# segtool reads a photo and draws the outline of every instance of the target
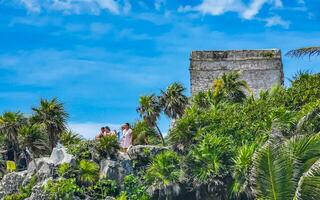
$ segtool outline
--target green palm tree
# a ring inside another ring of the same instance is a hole
[[[256,151],[253,161],[253,169],[251,175],[252,189],[257,199],[284,200],[305,200],[318,199],[320,195],[320,150],[320,133],[313,135],[297,135],[289,139],[280,142],[274,139],[270,139],[257,153]]]
[[[33,122],[44,126],[47,132],[49,141],[50,148],[51,150],[54,148],[58,141],[61,133],[66,130],[66,122],[68,115],[65,111],[63,104],[59,102],[56,98],[51,99],[53,100],[49,100],[41,99],[39,108],[31,108],[34,112],[32,119]]]
[[[320,48],[319,46],[315,46],[313,47],[307,47],[295,49],[288,52],[287,53],[286,55],[292,57],[300,57],[307,56],[311,57],[312,56],[316,56],[320,55]]]
[[[154,188],[162,190],[162,189],[167,193],[168,186],[178,183],[182,174],[181,173],[179,156],[173,151],[166,151],[157,155],[153,158],[152,162],[146,171],[146,173],[144,177],[146,181],[150,188]]]
[[[182,84],[177,83],[173,83],[165,90],[167,91],[161,91],[162,94],[161,99],[161,103],[163,107],[164,112],[169,118],[174,119],[180,118],[183,114],[186,107],[188,103],[188,97],[184,95],[185,89]]]
[[[19,131],[19,142],[22,149],[28,148],[35,156],[39,156],[44,155],[48,153],[49,148],[47,144],[48,140],[44,130],[38,125],[34,124],[36,125],[23,126]]]
[[[164,144],[164,139],[160,129],[159,128],[157,124],[157,121],[160,116],[161,110],[161,106],[159,100],[159,98],[153,94],[152,95],[146,96],[141,96],[139,100],[139,106],[137,109],[137,111],[143,119],[150,127],[154,127],[157,129],[160,136],[163,144]]]
[[[224,73],[221,77],[221,78],[214,80],[213,85],[213,94],[215,97],[225,99],[234,102],[241,102],[246,98],[246,94],[245,91],[251,93],[251,90],[245,80],[240,80],[240,73],[238,72],[232,72],[228,73]]]
[[[22,113],[18,112],[6,112],[1,116],[0,117],[0,132],[5,135],[6,135],[7,139],[13,148],[14,160],[16,163],[18,159],[19,147],[18,135],[19,131],[20,128],[27,123],[27,119],[24,117]]]
[[[80,183],[84,184],[85,185],[90,185],[96,182],[99,178],[98,173],[99,175],[99,165],[92,161],[82,160],[81,160],[78,167],[79,175],[78,180],[79,178]]]

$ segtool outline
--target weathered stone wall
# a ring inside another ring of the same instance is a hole
[[[272,49],[270,50],[243,50],[221,51],[194,51],[191,53],[190,62],[191,88],[192,95],[197,93],[197,92],[206,90],[212,86],[213,81],[224,73],[232,71],[240,71],[242,79],[246,80],[256,97],[260,90],[265,90],[270,88],[276,84],[283,84],[283,69],[281,55],[281,51],[276,49]]]

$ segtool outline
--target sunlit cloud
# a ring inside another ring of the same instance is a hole
[[[85,12],[94,14],[98,14],[103,11],[108,11],[111,13],[115,14],[128,13],[131,8],[131,3],[127,0],[122,1],[110,0],[88,0],[84,1],[72,0],[64,1],[66,0],[18,0],[20,4],[26,8],[30,13],[39,13],[45,11],[60,11],[66,14],[79,14]]]

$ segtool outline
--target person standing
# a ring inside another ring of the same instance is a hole
[[[127,152],[127,150],[132,144],[132,128],[131,130],[130,125],[129,123],[125,123],[122,127],[122,135],[121,146],[123,151],[126,152]]]
[[[106,135],[106,131],[105,127],[101,127],[101,129],[100,133],[96,136],[96,140],[98,140]]]

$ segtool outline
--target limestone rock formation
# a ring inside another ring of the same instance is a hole
[[[70,164],[74,163],[75,160],[73,155],[67,153],[67,149],[62,146],[59,147],[55,148],[54,148],[52,152],[50,157],[50,161],[52,162],[54,166],[57,166],[64,163],[68,163]]]
[[[17,192],[19,188],[22,184],[26,174],[28,173],[25,171],[22,172],[16,172],[10,173],[4,176],[3,180],[1,182],[1,192],[4,196],[5,195],[11,194]]]
[[[49,200],[50,198],[48,194],[43,190],[43,186],[47,184],[48,180],[55,180],[58,178],[57,171],[58,166],[64,163],[75,164],[75,157],[67,153],[67,150],[63,147],[59,147],[54,149],[50,157],[44,157],[36,159],[29,163],[27,170],[20,172],[15,172],[5,175],[2,181],[0,181],[0,200],[6,195],[14,194],[18,192],[20,186],[25,186],[30,182],[35,175],[37,179],[36,185],[32,189],[31,196],[26,199],[29,200]],[[99,158],[100,162],[100,178],[107,178],[116,181],[119,185],[123,184],[125,176],[135,173],[133,163],[138,163],[141,161],[144,166],[148,164],[154,156],[163,151],[168,149],[165,147],[142,145],[130,147],[128,154],[123,153],[119,153],[112,159],[103,159]],[[106,199],[114,199],[113,197],[109,197]],[[174,194],[177,192],[173,190]],[[79,197],[75,197],[76,200]]]
[[[12,194],[18,192],[19,187],[24,186],[31,180],[32,176],[36,176],[38,181],[36,185],[32,190],[32,195],[27,199],[32,200],[36,200],[40,199],[44,200],[49,196],[42,191],[41,186],[45,184],[48,180],[53,178],[56,167],[61,164],[66,163],[73,164],[75,161],[73,155],[68,154],[65,148],[61,146],[62,147],[54,148],[52,153],[50,157],[45,157],[36,159],[29,163],[27,170],[20,172],[15,172],[5,175],[0,184],[0,199],[5,195]]]
[[[128,155],[131,159],[136,160],[149,160],[156,155],[161,152],[168,149],[167,147],[163,147],[150,145],[137,145],[135,146],[131,146],[128,150]]]
[[[105,159],[100,161],[100,178],[107,178],[111,180],[115,180],[116,182],[120,183],[123,181],[124,177],[128,175],[133,173],[132,163],[129,157],[124,155],[121,155],[121,153],[117,160],[113,160]]]
[[[50,179],[45,179],[45,180],[38,183],[32,188],[32,193],[30,197],[25,200],[50,200],[50,196],[43,190],[43,186],[52,178],[48,178]]]

